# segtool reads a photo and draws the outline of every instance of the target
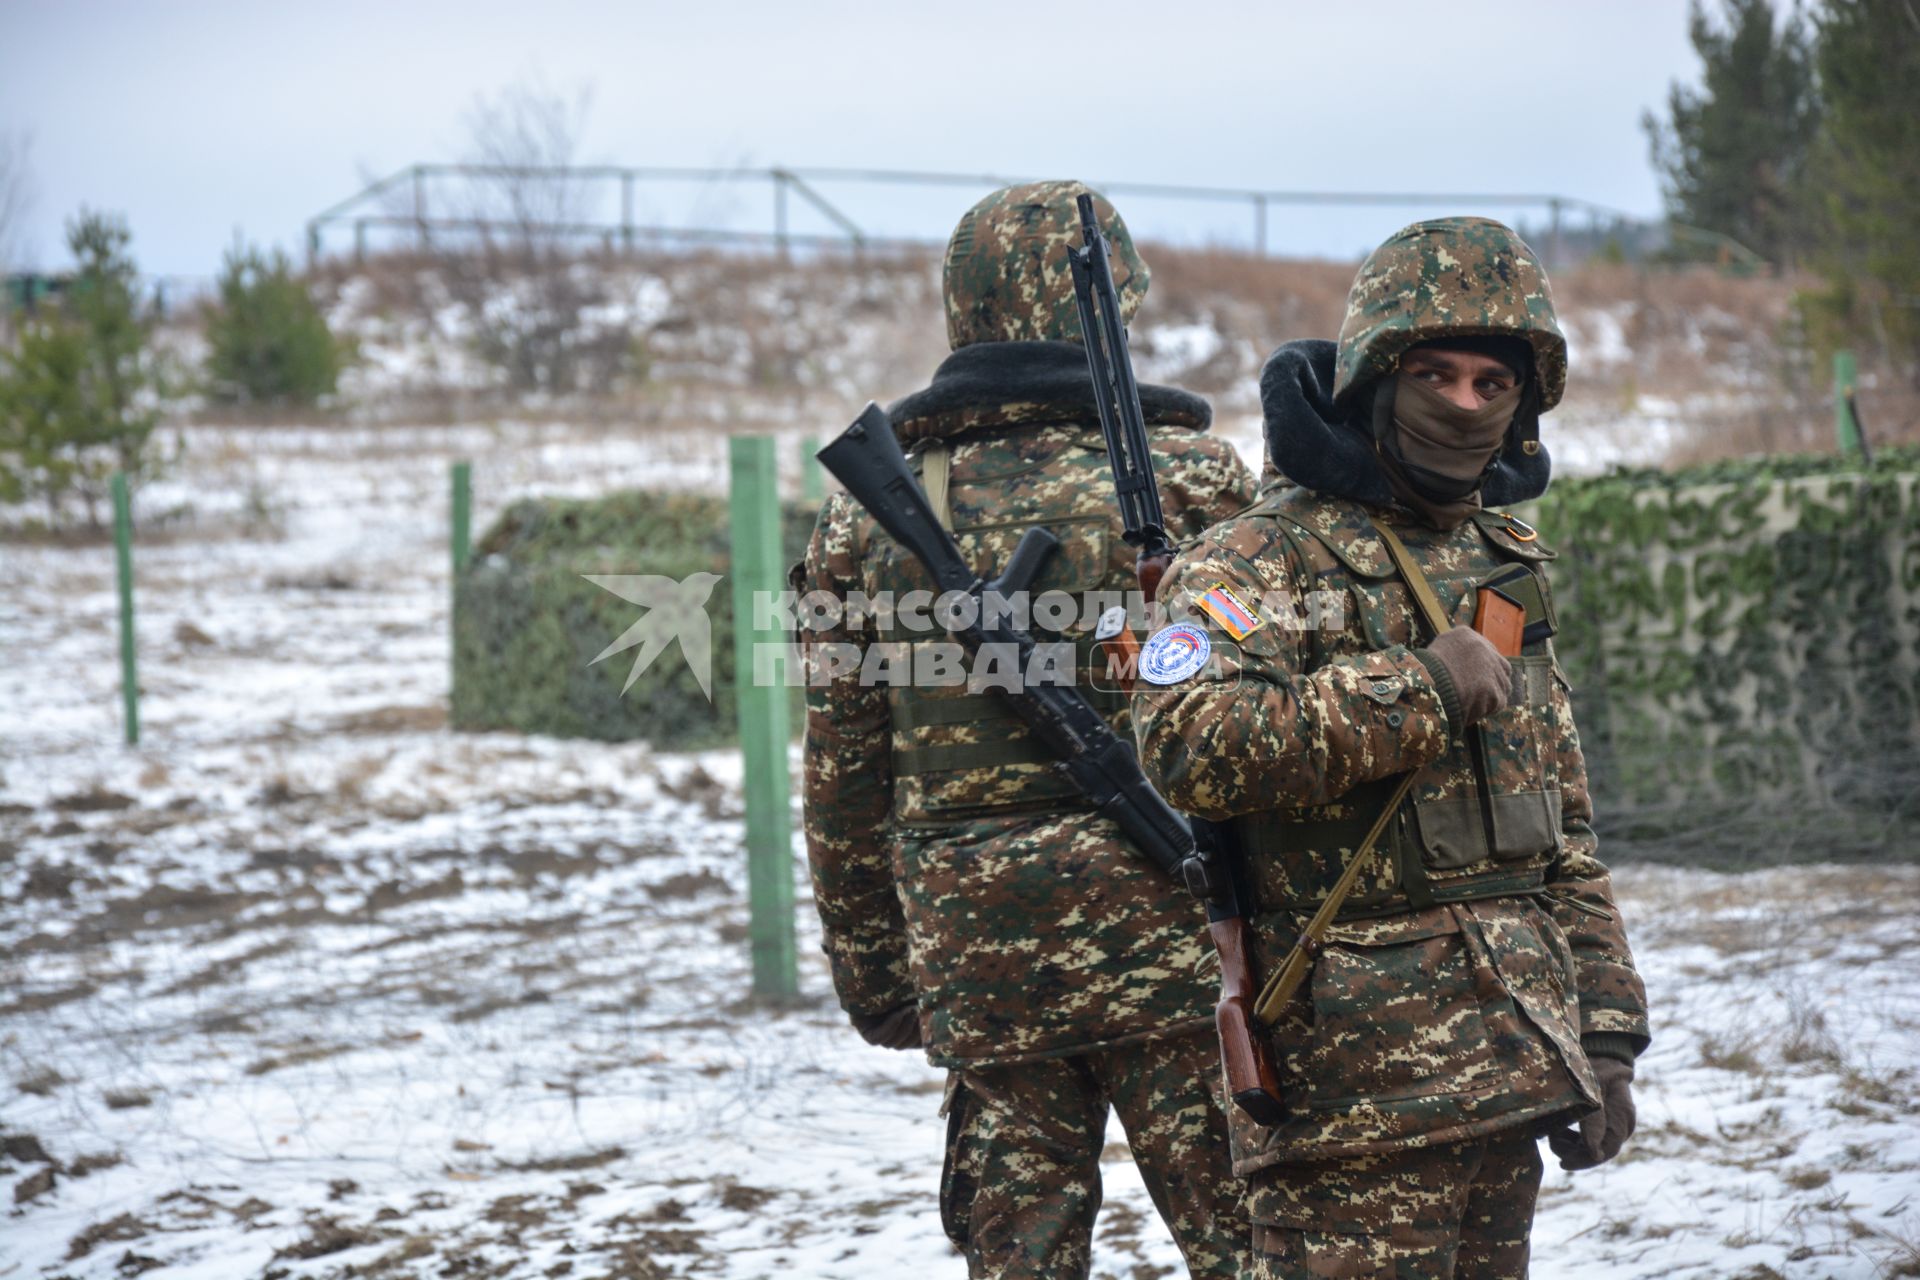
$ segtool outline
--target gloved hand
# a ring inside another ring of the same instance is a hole
[[[1455,627],[1437,636],[1428,646],[1414,652],[1435,676],[1451,714],[1455,704],[1444,696],[1450,682],[1461,714],[1459,727],[1472,725],[1505,709],[1510,698],[1513,676],[1511,663],[1485,637],[1468,627]]]
[[[1574,1171],[1588,1169],[1609,1161],[1617,1155],[1636,1127],[1636,1114],[1630,1087],[1634,1072],[1632,1065],[1614,1058],[1596,1057],[1591,1062],[1602,1096],[1602,1109],[1572,1124],[1547,1132],[1547,1143],[1565,1170]]]
[[[855,1028],[867,1043],[888,1049],[905,1050],[922,1048],[923,1044],[916,1003],[909,1001],[882,1013],[853,1019]]]

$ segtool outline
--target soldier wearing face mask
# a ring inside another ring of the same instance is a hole
[[[1199,630],[1210,662],[1151,666],[1133,708],[1146,771],[1179,808],[1233,826],[1256,890],[1256,966],[1270,973],[1352,861],[1362,868],[1307,976],[1271,1025],[1285,1115],[1270,1128],[1233,1115],[1235,1171],[1247,1178],[1258,1277],[1508,1277],[1526,1274],[1542,1136],[1567,1169],[1610,1160],[1633,1130],[1632,1062],[1649,1041],[1645,999],[1590,823],[1592,807],[1567,684],[1553,656],[1547,546],[1530,526],[1494,508],[1540,495],[1550,475],[1538,423],[1564,389],[1566,351],[1539,261],[1509,228],[1481,218],[1453,218],[1411,225],[1370,255],[1355,280],[1339,342],[1289,342],[1269,359],[1261,384],[1271,473],[1261,501],[1182,550],[1161,587],[1189,651]],[[1471,627],[1489,584],[1523,611],[1519,655],[1509,659]],[[1330,592],[1339,609],[1296,609],[1315,592]],[[1357,859],[1383,812],[1385,835]]]

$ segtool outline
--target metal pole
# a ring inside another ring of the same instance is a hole
[[[1255,237],[1256,255],[1263,257],[1267,256],[1268,218],[1268,201],[1265,195],[1256,195],[1254,199],[1255,209]]]
[[[808,435],[799,440],[802,499],[805,503],[815,506],[821,505],[825,499],[825,476],[824,469],[816,456],[819,448],[819,442],[816,436]]]
[[[759,645],[781,646],[785,640],[765,609],[755,609],[756,593],[774,597],[782,590],[780,528],[775,442],[769,437],[734,437],[730,449],[731,562],[735,647],[735,689],[743,760],[750,901],[750,929],[754,993],[762,997],[789,998],[798,993],[794,927],[794,866],[789,811],[789,692],[778,680],[757,681],[754,658]]]
[[[129,492],[125,473],[114,472],[111,483],[114,514],[119,606],[120,644],[125,741],[129,745],[137,745],[139,738],[138,688],[136,666],[131,547],[132,523]]]
[[[450,672],[450,707],[457,681],[458,661],[458,606],[460,591],[460,580],[470,560],[471,498],[471,464],[467,461],[456,461],[451,468],[451,569],[449,606]]]
[[[630,255],[634,245],[634,191],[635,175],[630,171],[622,171],[622,219],[621,230],[625,251]]]
[[[780,169],[772,171],[780,176],[786,188],[803,199],[844,232],[857,252],[865,242],[866,238],[860,227],[813,188],[789,170]]]
[[[787,179],[783,172],[776,170],[772,174],[775,188],[775,239],[779,255],[783,260],[789,257],[787,200]]]
[[[424,175],[421,166],[415,165],[412,170],[413,216],[416,228],[416,240],[418,250],[425,251],[426,243]]]
[[[1860,432],[1851,405],[1857,378],[1856,358],[1851,350],[1836,350],[1833,359],[1833,385],[1836,441],[1841,454],[1860,452]]]
[[[1551,222],[1548,255],[1549,265],[1554,269],[1561,267],[1561,257],[1562,201],[1556,197],[1549,200]]]

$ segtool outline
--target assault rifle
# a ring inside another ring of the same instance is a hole
[[[1069,264],[1098,410],[1124,524],[1123,540],[1140,549],[1135,572],[1146,601],[1153,602],[1174,550],[1168,538],[1118,296],[1111,272],[1108,243],[1099,225],[1090,194],[1081,194],[1077,200],[1083,244],[1068,249]],[[1253,1014],[1259,988],[1253,974],[1247,897],[1239,879],[1241,860],[1228,827],[1196,818],[1190,823],[1201,858],[1217,868],[1218,892],[1204,895],[1212,941],[1220,958],[1222,990],[1215,1014],[1229,1096],[1257,1123],[1272,1126],[1282,1118],[1278,1079],[1269,1048]]]
[[[967,563],[950,533],[940,524],[911,471],[884,410],[871,402],[851,426],[816,455],[888,533],[922,564],[934,579],[939,621],[972,656],[987,644],[1018,660],[1018,671],[1028,672],[1037,644],[1030,634],[1013,623],[1012,599],[1028,591],[1060,542],[1042,526],[1028,528],[998,577],[986,582]],[[1023,679],[1015,690],[999,690],[1096,810],[1114,821],[1146,858],[1198,897],[1218,894],[1219,867],[1196,849],[1188,821],[1158,794],[1142,772],[1132,745],[1120,738],[1079,689],[1071,685],[1030,683]]]
[[[1116,497],[1123,519],[1123,540],[1139,549],[1135,575],[1150,602],[1175,552],[1165,532],[1164,515],[1152,469],[1150,447],[1127,345],[1127,338],[1111,269],[1108,243],[1098,223],[1091,195],[1082,193],[1077,199],[1084,243],[1078,248],[1068,247],[1069,265],[1095,392],[1095,400],[1115,482]]]

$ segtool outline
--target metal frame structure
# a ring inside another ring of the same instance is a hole
[[[726,243],[770,246],[784,255],[795,246],[852,248],[938,243],[930,239],[873,236],[818,190],[824,183],[970,187],[985,191],[1024,179],[1016,176],[847,168],[700,168],[611,166],[523,167],[458,164],[416,164],[386,177],[313,217],[307,222],[307,253],[310,264],[324,254],[329,230],[351,226],[355,257],[366,255],[370,230],[409,232],[416,247],[424,250],[446,241],[526,232],[531,224],[486,216],[436,213],[428,198],[432,184],[447,179],[475,182],[555,181],[619,184],[619,220],[537,223],[542,236],[600,242],[604,248],[631,251],[640,244]],[[1563,223],[1570,215],[1584,215],[1590,227],[1646,225],[1646,220],[1584,199],[1543,193],[1317,192],[1116,181],[1096,183],[1104,193],[1246,205],[1252,218],[1254,252],[1264,257],[1269,252],[1269,216],[1272,206],[1496,206],[1544,209],[1550,224],[1544,255],[1552,262],[1559,260]],[[636,187],[643,182],[751,182],[768,184],[771,196],[770,229],[643,225],[636,220]],[[835,229],[830,235],[792,230],[789,205],[795,198],[814,209]],[[1716,234],[1669,223],[1671,230],[1719,244],[1729,257],[1750,265],[1761,262],[1750,250]]]

